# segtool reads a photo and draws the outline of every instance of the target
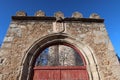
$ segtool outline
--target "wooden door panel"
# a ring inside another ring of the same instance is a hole
[[[34,72],[34,76],[33,80],[60,80],[60,70],[35,70]]]
[[[75,67],[68,66],[70,67],[66,66],[62,67],[63,66],[59,67],[61,66],[57,67],[51,67],[47,66],[49,67],[35,67],[34,70],[34,75],[33,80],[89,80],[88,74],[85,66],[77,67],[73,66]]]
[[[88,75],[86,71],[86,70],[61,70],[61,80],[90,80],[88,79]]]

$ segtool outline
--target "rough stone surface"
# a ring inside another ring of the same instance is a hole
[[[59,11],[55,13],[54,12],[54,17],[59,18],[64,18],[64,14],[60,11]]]
[[[42,11],[40,10],[36,12],[35,15],[36,16],[41,16],[39,17],[45,16],[45,13]]]
[[[13,37],[5,37],[4,40],[4,42],[11,42],[13,39]]]
[[[91,18],[99,19],[100,17],[98,14],[94,13],[90,15],[90,19]]]
[[[16,14],[16,16],[27,16],[27,14],[23,11],[18,11]]]
[[[74,12],[72,15],[72,17],[77,18],[83,18],[83,15],[82,14],[78,12]]]
[[[22,68],[24,64],[23,63],[24,59],[27,54],[27,52],[31,46],[32,45],[38,40],[50,34],[52,34],[54,33],[53,29],[53,25],[54,21],[48,20],[49,21],[45,20],[12,20],[8,31],[4,40],[4,42],[1,49],[0,50],[0,80],[21,80],[21,74]],[[98,69],[98,71],[100,75],[100,80],[120,80],[120,65],[115,54],[114,50],[110,41],[104,25],[104,23],[99,23],[95,22],[91,23],[91,22],[72,21],[70,21],[65,22],[66,25],[64,34],[65,33],[69,35],[80,42],[90,47],[92,50],[96,58]],[[17,16],[25,16],[25,13],[18,13]],[[63,14],[59,13],[55,15],[59,17],[63,17]],[[92,69],[93,73],[96,74],[95,69]],[[96,17],[91,16],[93,17],[91,18],[98,18],[98,16]],[[91,65],[89,64],[89,66],[93,66]],[[9,43],[4,43],[7,42]],[[95,76],[97,75],[92,75]],[[29,56],[31,56],[30,54]],[[94,65],[93,67],[95,67]]]

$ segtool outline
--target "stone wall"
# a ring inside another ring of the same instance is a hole
[[[73,13],[72,17],[68,18],[64,18],[64,14],[63,14],[60,12],[56,13],[54,17],[46,17],[44,12],[40,11],[39,11],[34,15],[36,16],[28,16],[22,11],[16,13],[16,16],[13,16],[12,19],[11,23],[5,38],[4,37],[4,41],[0,50],[0,80],[21,80],[22,70],[24,64],[23,63],[28,50],[35,42],[43,37],[48,35],[57,33],[61,34],[63,33],[68,35],[74,38],[75,40],[80,42],[91,48],[94,56],[95,56],[97,63],[96,67],[97,66],[99,74],[99,79],[95,79],[98,80],[120,80],[120,65],[118,61],[113,48],[111,42],[109,38],[103,22],[104,20],[100,18],[97,14],[93,14],[89,17],[91,18],[81,18],[83,17],[82,14],[77,12]]]

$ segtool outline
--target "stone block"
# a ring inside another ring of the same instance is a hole
[[[4,55],[1,53],[3,53],[3,49],[1,47],[0,50],[0,56]]]
[[[90,18],[99,19],[101,17],[96,13],[94,13],[90,15]]]
[[[11,48],[11,43],[9,42],[4,42],[2,46],[2,48]]]
[[[78,36],[80,36],[80,38],[84,38],[88,35],[84,34],[82,34]]]
[[[2,80],[2,74],[0,72],[0,80]]]
[[[42,17],[45,16],[45,12],[44,12],[40,10],[36,12],[35,15],[36,16]]]
[[[18,11],[16,14],[16,16],[27,16],[27,14],[23,11]]]
[[[74,12],[72,15],[73,18],[83,18],[83,15],[82,14],[78,12]]]
[[[53,33],[67,32],[66,31],[66,24],[65,23],[61,23],[53,22]]]
[[[104,32],[105,31],[106,31],[105,27],[100,27],[100,31]]]
[[[15,28],[10,28],[8,32],[10,32],[8,33],[12,35],[10,36],[16,37],[14,36],[19,37],[23,36],[22,35],[21,28],[19,27]]]
[[[59,18],[64,18],[64,14],[60,11],[59,11],[55,13],[54,16],[54,17]]]
[[[5,37],[4,40],[4,42],[9,42],[13,41],[13,38],[15,37]]]
[[[109,39],[108,45],[108,49],[112,51],[114,50],[114,49],[110,40]]]
[[[12,28],[16,28],[18,26],[15,24],[10,24],[11,29]]]
[[[95,35],[94,38],[94,43],[98,44],[102,43],[107,44],[108,42],[108,38],[105,37],[107,37],[105,33],[100,31],[93,31],[94,35]]]

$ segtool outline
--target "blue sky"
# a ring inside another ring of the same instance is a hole
[[[64,13],[65,17],[71,17],[72,13],[76,11],[78,11],[82,13],[85,18],[88,18],[91,13],[98,13],[101,17],[105,19],[106,30],[107,29],[109,36],[115,49],[115,51],[120,57],[120,26],[119,28],[120,20],[120,0],[1,0],[0,3],[0,43],[2,43],[8,29],[10,21],[11,21],[11,16],[13,16],[15,15],[17,11],[22,10],[26,12],[29,16],[33,16],[35,12],[39,10],[43,10],[46,14],[48,16],[53,16],[54,13],[58,11],[62,11]]]

